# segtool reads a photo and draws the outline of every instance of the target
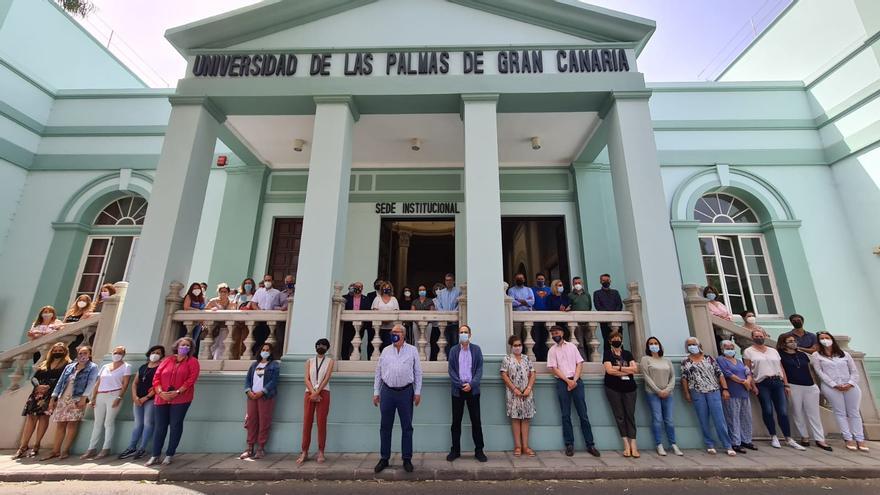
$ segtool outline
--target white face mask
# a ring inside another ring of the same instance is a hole
[[[150,354],[149,359],[150,362],[156,362],[160,360],[161,359],[161,355],[156,353],[152,353],[154,354]]]
[[[267,290],[272,288],[272,282],[270,281],[264,281],[264,288],[267,289]]]
[[[101,297],[102,299],[106,299],[110,297],[110,293],[108,291],[105,291],[101,292]]]
[[[53,318],[53,313],[49,312],[43,312],[41,315],[44,320],[48,320]]]
[[[201,295],[201,290],[199,289],[194,289],[192,292],[193,295],[197,297]]]
[[[459,336],[459,341],[465,343],[469,342],[469,334],[465,333],[460,333]]]
[[[564,292],[564,286],[557,286],[557,293],[559,294],[563,294]]]
[[[404,295],[407,297],[410,297],[411,296],[411,292],[409,291],[404,291]]]
[[[833,341],[830,339],[821,339],[820,342],[821,345],[825,347],[830,347],[833,345]]]
[[[112,357],[112,361],[114,362],[118,362],[123,360],[124,355],[120,354],[113,354]]]
[[[76,306],[81,309],[85,308],[88,305],[86,301],[80,300],[81,301],[77,301]]]
[[[750,316],[746,318],[746,322],[750,324],[755,324],[756,320],[756,317],[752,316]]]
[[[581,284],[575,284],[574,286],[574,290],[579,291],[581,291],[583,289],[583,285]]]
[[[518,355],[522,354],[523,349],[521,345],[517,346],[512,346],[512,348],[511,348],[514,355]]]

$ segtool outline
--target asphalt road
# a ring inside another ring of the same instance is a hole
[[[148,482],[108,482],[76,481],[33,483],[0,483],[0,495],[13,494],[49,494],[53,495],[92,494],[110,495],[125,494],[195,495],[200,494],[292,494],[327,495],[426,495],[431,494],[462,495],[478,493],[482,495],[585,494],[620,495],[665,495],[714,494],[728,490],[742,490],[751,495],[829,495],[835,492],[848,495],[876,495],[880,486],[880,480],[785,479],[773,480],[725,479],[690,480],[678,479],[640,479],[636,480],[604,480],[552,482],[543,481],[485,482],[324,482],[228,482],[160,484]]]

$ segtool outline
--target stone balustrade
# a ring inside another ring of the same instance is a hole
[[[599,331],[600,324],[604,323],[609,325],[613,331],[621,331],[624,323],[631,324],[635,321],[633,313],[626,311],[617,312],[577,311],[562,312],[558,311],[520,311],[512,313],[512,321],[514,325],[509,329],[508,337],[515,333],[523,339],[524,349],[530,359],[535,360],[534,348],[536,344],[533,335],[533,329],[536,324],[544,324],[548,330],[546,344],[548,348],[554,344],[549,334],[549,330],[552,326],[557,325],[567,329],[568,341],[582,349],[586,346],[584,353],[590,362],[601,362],[602,355],[600,350],[602,337]],[[632,345],[633,353],[639,345]]]
[[[351,323],[354,328],[354,335],[349,342],[345,342],[340,332],[334,340],[336,344],[335,354],[339,356],[345,343],[351,344],[353,350],[349,358],[350,361],[364,361],[369,354],[363,345],[372,347],[371,361],[378,361],[380,348],[382,344],[379,329],[384,325],[404,324],[412,329],[415,343],[422,361],[428,361],[430,353],[429,345],[430,335],[430,330],[435,323],[442,329],[437,343],[439,350],[437,361],[446,361],[445,348],[447,344],[443,330],[448,324],[457,324],[459,320],[459,311],[398,311],[344,310],[340,313],[338,329],[343,329],[345,323]],[[376,331],[371,341],[363,342],[366,337],[365,326],[368,322]]]

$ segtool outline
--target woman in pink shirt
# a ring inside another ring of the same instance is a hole
[[[145,465],[150,466],[158,463],[166,435],[170,429],[169,441],[165,457],[162,461],[163,466],[171,464],[183,432],[183,422],[194,396],[194,386],[199,376],[200,368],[198,359],[194,356],[195,348],[193,340],[188,337],[181,337],[173,346],[171,355],[165,358],[158,367],[154,375],[153,386],[156,395],[155,400],[153,447],[152,455]]]
[[[703,297],[709,300],[707,307],[712,315],[728,321],[732,321],[732,314],[728,308],[723,303],[718,300],[718,293],[712,286],[706,286],[703,291]]]

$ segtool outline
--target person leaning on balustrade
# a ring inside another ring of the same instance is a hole
[[[703,297],[708,300],[707,307],[712,315],[728,321],[732,321],[732,314],[725,304],[718,300],[718,292],[713,286],[705,286],[703,292]]]
[[[391,282],[383,281],[380,287],[379,294],[372,302],[371,309],[381,311],[395,311],[399,310],[399,302],[393,294],[394,291]],[[393,321],[387,321],[382,323],[379,330],[382,343],[380,347],[380,351],[390,344],[390,332],[394,323]]]
[[[68,309],[64,316],[63,320],[64,324],[73,323],[90,318],[94,310],[94,305],[91,297],[87,294],[80,294],[74,301]],[[69,354],[75,356],[77,348],[83,341],[85,335],[81,334],[76,336],[72,342],[68,345]]]
[[[194,281],[190,286],[184,297],[182,307],[183,311],[200,311],[205,309],[206,303],[205,294],[200,283]],[[193,328],[192,336],[195,346],[195,355],[198,355],[198,349],[201,339],[201,334],[206,325],[205,322],[201,322]],[[179,338],[187,335],[187,329],[181,325],[181,329],[179,333]]]
[[[52,392],[60,378],[66,366],[71,362],[66,345],[62,342],[56,342],[51,348],[47,358],[41,362],[35,367],[31,382],[34,388],[26,401],[22,414],[25,418],[18,451],[12,456],[13,460],[26,456],[31,458],[39,455],[40,445],[49,425],[48,409]],[[33,449],[29,450],[28,445],[32,436],[36,431],[36,436]]]
[[[212,311],[225,310],[232,310],[236,309],[236,305],[230,296],[230,287],[225,283],[220,283],[217,287],[218,296],[210,299],[206,305],[206,310]],[[223,324],[219,330],[216,338],[214,338],[210,351],[213,359],[220,360],[223,358],[225,342],[230,330]]]
[[[253,298],[257,289],[254,279],[248,277],[243,280],[238,291],[233,298],[233,302],[235,307],[234,309],[243,310],[247,310],[254,309],[253,304]]]
[[[60,460],[69,457],[71,446],[76,437],[80,423],[83,418],[88,401],[98,377],[98,366],[92,362],[92,350],[90,346],[84,345],[77,348],[77,360],[68,364],[64,369],[53,391],[47,411],[56,425],[54,442],[52,451],[39,460],[44,461],[56,458]]]
[[[40,309],[33,323],[32,327],[28,330],[27,335],[28,340],[32,341],[60,330],[64,327],[64,323],[57,318],[57,312],[53,306],[47,305]],[[33,356],[33,362],[37,363],[41,356],[40,352],[35,352]]]
[[[94,303],[93,312],[101,312],[103,307],[104,302],[110,297],[116,294],[116,287],[111,283],[104,283],[101,287],[97,297]]]
[[[571,311],[571,302],[568,296],[566,295],[564,286],[561,280],[556,279],[551,282],[551,294],[548,299],[547,304],[547,311],[561,311],[566,312]]]
[[[239,457],[239,459],[260,459],[265,457],[265,446],[268,440],[274,411],[278,380],[280,373],[280,363],[273,359],[274,349],[270,343],[264,343],[259,354],[251,365],[246,375],[245,384],[245,393],[247,397],[246,407],[245,426],[247,433],[247,448]]]

